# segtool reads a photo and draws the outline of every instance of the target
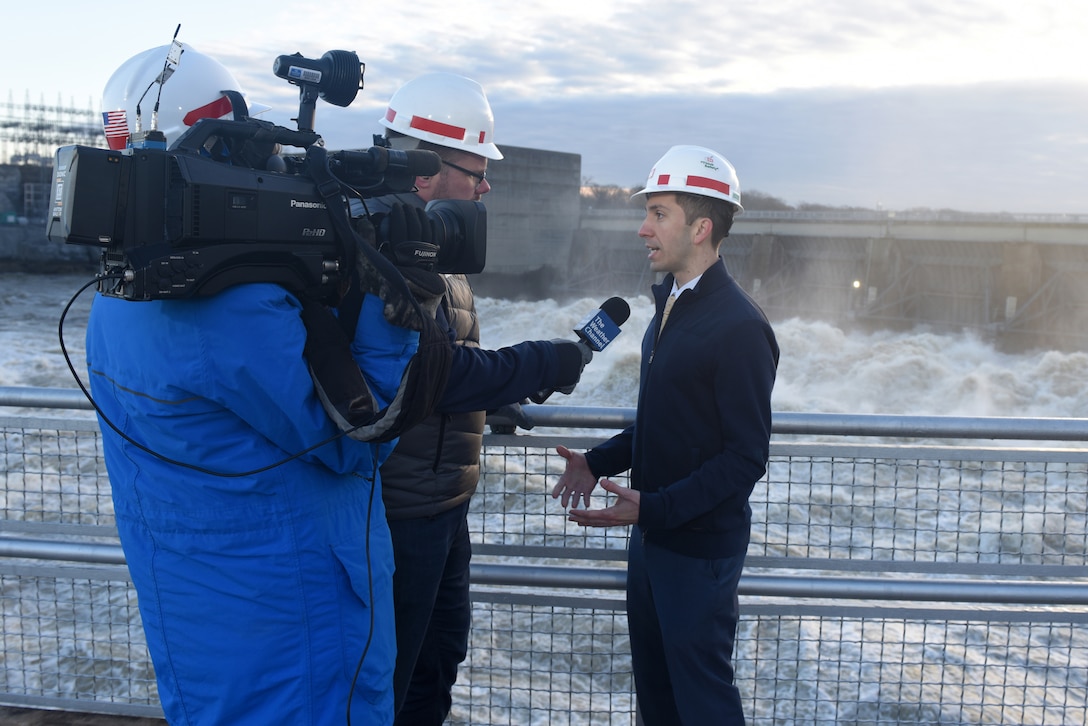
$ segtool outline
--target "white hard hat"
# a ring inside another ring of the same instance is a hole
[[[384,117],[378,122],[386,128],[412,138],[478,155],[494,161],[504,157],[493,142],[494,128],[494,116],[482,86],[471,79],[451,73],[436,72],[422,75],[404,84],[393,94]]]
[[[717,198],[729,202],[737,207],[737,212],[743,212],[738,178],[734,168],[725,157],[706,147],[687,145],[677,145],[669,149],[656,163],[649,174],[645,188],[632,195],[632,199],[647,194],[659,192],[681,192]]]
[[[103,127],[110,149],[124,149],[130,136],[140,130],[147,131],[152,128],[154,108],[158,102],[157,127],[166,137],[167,145],[171,144],[201,118],[233,118],[236,110],[226,92],[241,94],[240,87],[233,75],[218,61],[181,43],[177,42],[141,52],[126,61],[115,71],[106,84],[102,95]],[[267,107],[246,109],[247,115],[267,110]]]

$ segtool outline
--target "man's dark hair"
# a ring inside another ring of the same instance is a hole
[[[675,196],[678,204],[685,212],[685,223],[690,225],[699,218],[705,217],[710,219],[712,223],[712,243],[716,249],[728,234],[731,228],[737,207],[729,202],[711,197],[683,192],[677,192]]]

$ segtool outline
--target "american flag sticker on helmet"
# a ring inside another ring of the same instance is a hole
[[[127,121],[127,114],[125,110],[102,112],[104,130],[109,148],[113,150],[125,149],[129,133]]]

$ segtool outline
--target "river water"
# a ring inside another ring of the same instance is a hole
[[[1088,353],[1063,351],[1002,352],[971,333],[938,333],[925,330],[861,332],[845,330],[830,323],[795,319],[772,321],[781,347],[781,361],[773,397],[774,411],[983,416],[1078,417],[1088,416]],[[77,387],[61,353],[57,325],[64,307],[90,276],[0,274],[0,386]],[[554,394],[548,404],[633,407],[636,400],[641,337],[653,314],[649,295],[628,298],[632,312],[620,335],[587,366],[578,389],[570,395]],[[583,299],[561,304],[551,300],[520,302],[483,298],[477,300],[484,346],[494,348],[528,339],[573,338],[572,327],[600,305],[603,295],[588,295]],[[92,293],[89,289],[74,302],[64,325],[64,341],[78,372],[83,375],[83,339]],[[118,330],[118,344],[140,344]]]

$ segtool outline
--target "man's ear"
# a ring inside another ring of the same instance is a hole
[[[698,244],[708,241],[712,238],[713,224],[709,217],[701,217],[696,220],[694,227],[693,243]]]

